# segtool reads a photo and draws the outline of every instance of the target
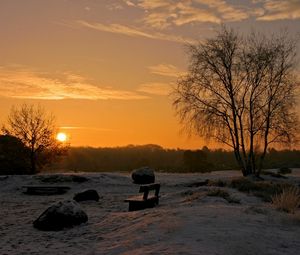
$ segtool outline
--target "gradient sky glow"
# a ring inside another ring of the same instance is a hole
[[[197,41],[214,35],[214,31],[221,22],[246,34],[253,29],[269,33],[286,29],[293,35],[300,34],[300,0],[173,0],[0,0],[0,125],[4,122],[12,105],[18,105],[24,102],[31,103],[39,103],[56,116],[60,130],[67,133],[73,146],[120,146],[130,144],[145,144],[152,143],[171,148],[201,148],[205,143],[199,138],[188,138],[179,132],[180,127],[172,109],[169,93],[178,76],[184,73],[187,67],[184,44]]]

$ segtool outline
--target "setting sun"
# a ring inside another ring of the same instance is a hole
[[[61,142],[66,142],[67,138],[67,135],[64,133],[61,132],[57,134],[56,139]]]

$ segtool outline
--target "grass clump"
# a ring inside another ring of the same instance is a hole
[[[280,178],[287,179],[287,177],[278,172],[276,173],[269,171],[264,170],[264,171],[261,172],[261,174],[270,176],[276,178]]]
[[[204,197],[205,197],[206,192],[204,191],[193,191],[189,190],[187,191],[186,191],[180,194],[184,195],[182,196],[186,196],[188,197],[184,199],[184,202],[191,202],[195,200],[198,200]]]
[[[220,189],[214,189],[210,190],[207,194],[207,196],[210,196],[221,197],[225,199],[229,197],[231,195],[228,192]]]
[[[231,183],[231,187],[237,189],[242,192],[249,193],[250,193],[258,197],[262,198],[263,201],[270,202],[272,201],[272,196],[273,196],[282,192],[284,188],[290,187],[293,185],[286,183],[275,183],[268,181],[252,181],[246,178],[241,178],[237,179],[233,179]]]
[[[227,202],[232,203],[240,203],[240,200],[237,199],[230,196],[230,195],[227,191],[220,189],[213,189],[209,191],[208,190],[207,196],[220,197],[226,200]]]
[[[300,205],[300,192],[299,188],[295,187],[290,187],[283,189],[282,193],[272,196],[272,202],[274,207],[279,210],[282,211],[289,213],[295,213],[295,211]]]
[[[246,178],[240,178],[236,179],[233,179],[230,186],[233,188],[237,189],[242,192],[249,192],[257,189],[255,183]]]
[[[217,180],[209,180],[207,185],[210,186],[222,187],[226,187],[227,185],[226,181],[219,179]]]
[[[279,174],[284,174],[282,175],[287,174],[293,173],[292,172],[292,170],[290,168],[286,167],[282,167],[278,169],[277,172]]]

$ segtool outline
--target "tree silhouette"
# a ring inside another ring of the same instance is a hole
[[[268,147],[272,143],[292,143],[297,133],[297,116],[295,112],[295,96],[296,90],[299,85],[294,74],[295,69],[296,41],[289,38],[286,34],[268,37],[260,34],[254,33],[247,37],[243,37],[233,30],[223,27],[215,37],[188,47],[190,62],[188,73],[179,79],[173,94],[174,98],[173,104],[182,124],[190,132],[194,132],[202,137],[211,138],[232,148],[239,166],[245,176],[251,174],[259,175]]]
[[[31,168],[31,173],[34,174],[44,165],[51,162],[57,156],[61,155],[67,150],[67,146],[60,143],[55,139],[56,129],[53,115],[47,113],[42,107],[38,106],[24,104],[19,107],[12,107],[11,111],[8,117],[7,125],[2,128],[4,133],[15,137],[21,140],[30,151],[29,156]]]

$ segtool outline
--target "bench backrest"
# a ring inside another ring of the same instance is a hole
[[[145,200],[147,200],[148,196],[150,190],[155,190],[155,197],[158,197],[160,188],[160,184],[158,183],[152,183],[154,184],[144,185],[140,186],[140,190],[139,191],[140,193],[144,193],[143,198]]]

